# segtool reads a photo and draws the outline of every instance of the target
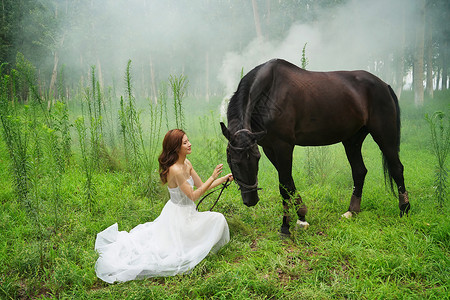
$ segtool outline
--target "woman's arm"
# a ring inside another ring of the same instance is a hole
[[[231,173],[228,174],[222,177],[217,179],[213,182],[209,188],[210,189],[212,189],[221,184],[225,183],[227,180],[228,178],[228,182],[234,181]]]
[[[212,189],[216,187],[221,184],[225,183],[227,180],[227,178],[229,182],[233,181],[233,178],[231,173],[224,176],[213,181],[213,183],[209,186],[208,190]],[[190,173],[194,181],[194,186],[199,187],[203,184],[202,180],[193,168],[191,163],[187,160],[188,164],[189,165],[191,169]]]
[[[190,174],[193,179],[194,183],[194,186],[198,188],[199,187],[203,184],[203,183],[200,177],[193,168],[192,165],[189,160],[186,159],[186,162],[190,169]]]
[[[194,178],[195,175],[197,178],[197,183],[200,182],[201,184],[195,191],[187,181],[181,170],[175,169],[173,171],[172,177],[176,184],[188,198],[194,201],[201,197],[207,190],[211,188],[211,186],[221,172],[224,165],[218,164],[214,170],[212,175],[202,184],[198,176],[192,168],[191,175],[193,178],[195,184],[196,178]]]
[[[194,186],[196,187],[200,187],[203,183],[200,177],[196,172],[192,166],[192,164],[186,159],[188,166],[189,164],[190,170],[190,174],[192,177],[194,181]],[[233,178],[231,173],[224,176],[213,181],[213,183],[209,186],[208,190],[212,189],[216,187],[221,184],[225,183],[227,180],[227,178],[229,182],[233,181]]]

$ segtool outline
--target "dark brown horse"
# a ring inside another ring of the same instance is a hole
[[[260,153],[257,145],[262,146],[264,152],[279,173],[279,187],[285,211],[281,233],[289,234],[289,220],[287,212],[290,202],[295,206],[300,221],[306,222],[305,217],[307,210],[296,190],[292,176],[292,163],[294,146],[321,146],[342,142],[351,167],[354,186],[348,211],[345,215],[350,217],[352,213],[359,212],[364,181],[367,172],[361,153],[362,144],[366,136],[370,133],[382,152],[385,175],[389,180],[392,191],[394,180],[398,189],[400,216],[408,213],[410,206],[404,183],[403,166],[399,158],[400,130],[400,112],[397,98],[391,87],[375,76],[365,71],[310,72],[283,60],[275,59],[258,66],[243,77],[229,104],[227,114],[228,128],[221,122],[223,135],[228,139],[227,159],[235,180],[240,188],[244,204],[252,207],[259,201],[257,176]]]

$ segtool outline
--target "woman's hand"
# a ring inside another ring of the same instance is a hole
[[[220,164],[216,166],[214,170],[212,175],[210,176],[215,180],[216,180],[218,176],[222,171],[223,167],[223,164]]]
[[[234,179],[232,175],[232,173],[230,173],[228,174],[224,176],[223,175],[224,181],[224,183],[228,181],[228,182],[232,182]]]

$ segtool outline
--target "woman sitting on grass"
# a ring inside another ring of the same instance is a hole
[[[163,150],[159,157],[160,175],[162,183],[167,184],[170,195],[170,199],[164,207],[160,214],[154,221],[138,225],[129,232],[123,231],[118,231],[118,223],[114,224],[98,234],[95,244],[95,248],[100,255],[95,266],[97,276],[104,281],[110,283],[117,281],[122,282],[137,279],[160,276],[171,276],[187,272],[192,269],[211,252],[216,252],[229,241],[229,231],[227,222],[222,214],[215,212],[197,212],[194,202],[208,190],[233,179],[231,174],[218,178],[223,168],[222,164],[217,165],[210,177],[203,183],[186,156],[191,153],[191,144],[183,130],[174,129],[167,132],[163,141]]]

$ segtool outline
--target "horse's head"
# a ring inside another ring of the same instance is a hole
[[[221,121],[222,132],[229,142],[227,149],[227,160],[235,181],[239,186],[244,205],[251,206],[256,205],[259,200],[257,191],[258,189],[258,182],[257,178],[258,170],[258,163],[261,156],[256,142],[264,136],[265,132],[253,133],[250,130],[244,129],[239,130],[232,134]]]

